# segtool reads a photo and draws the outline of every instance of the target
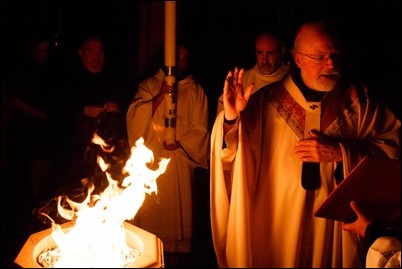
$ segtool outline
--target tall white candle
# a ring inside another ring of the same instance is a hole
[[[173,93],[165,96],[165,140],[167,144],[174,144],[176,140],[176,102],[175,77],[176,53],[176,1],[165,1],[165,80],[167,84],[173,86]]]
[[[176,62],[175,56],[176,44],[176,1],[165,1],[165,66],[175,66]]]

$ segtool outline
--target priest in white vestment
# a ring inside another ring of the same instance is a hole
[[[176,86],[177,99],[176,104],[176,124],[175,128],[176,142],[174,149],[166,149],[163,145],[165,137],[165,114],[164,99],[162,89],[166,89],[167,85],[162,86],[165,75],[161,69],[153,76],[148,78],[141,82],[127,112],[126,118],[129,143],[131,148],[140,137],[144,137],[144,145],[154,152],[156,164],[162,158],[171,158],[165,172],[157,178],[157,194],[147,195],[146,199],[134,219],[133,224],[154,234],[162,240],[164,251],[171,252],[182,252],[187,253],[191,251],[191,243],[193,232],[193,215],[192,208],[194,172],[195,168],[199,167],[207,169],[208,165],[210,134],[208,128],[209,111],[207,97],[201,85],[194,80],[192,75],[179,69],[187,67],[188,51],[184,46],[178,46],[178,72]]]
[[[364,85],[347,83],[340,76],[338,44],[325,23],[311,23],[301,27],[296,37],[292,53],[295,65],[282,81],[273,83],[252,94],[253,86],[242,88],[243,69],[229,72],[224,85],[224,110],[218,113],[211,135],[211,225],[215,252],[220,267],[287,268],[351,268],[362,267],[364,258],[359,251],[358,237],[352,232],[343,231],[341,222],[315,217],[314,212],[341,181],[366,155],[377,155],[396,159],[400,158],[400,121],[383,103],[373,100]],[[317,163],[316,176],[302,177],[305,162]]]

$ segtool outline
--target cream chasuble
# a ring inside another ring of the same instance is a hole
[[[302,267],[362,267],[361,257],[359,257],[357,236],[343,230],[340,222],[314,217],[314,211],[336,187],[334,172],[339,163],[320,163],[321,184],[319,189],[307,192],[301,185],[301,174],[302,162],[297,159],[293,153],[293,148],[297,141],[304,138],[304,134],[307,102],[289,75],[283,81],[268,85],[251,96],[247,107],[241,114],[239,122],[223,138],[223,110],[219,113],[213,127],[211,139],[211,221],[214,247],[220,267],[272,267],[277,268]],[[393,158],[398,158],[400,149],[400,121],[380,105],[366,99],[366,93],[364,88],[351,87],[343,91],[335,90],[327,93],[321,101],[321,132],[346,143],[340,143],[343,156],[343,175],[347,176],[349,172],[368,152]],[[222,150],[224,138],[227,147]],[[362,148],[363,141],[367,147]]]

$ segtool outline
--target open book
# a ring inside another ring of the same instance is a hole
[[[350,206],[350,201],[355,200],[367,217],[386,223],[391,222],[400,217],[401,211],[401,164],[400,160],[389,159],[384,157],[366,156],[350,173],[327,198],[319,208],[315,211],[314,216],[319,217],[347,222],[353,222],[357,216]]]

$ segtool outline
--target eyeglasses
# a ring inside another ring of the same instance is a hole
[[[307,54],[297,51],[294,52],[297,53],[298,53],[303,55],[311,59],[312,59],[315,64],[323,65],[327,63],[327,62],[330,58],[333,60],[339,60],[340,58],[340,54],[338,53],[334,53],[323,55],[315,55]]]

